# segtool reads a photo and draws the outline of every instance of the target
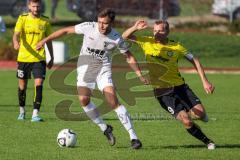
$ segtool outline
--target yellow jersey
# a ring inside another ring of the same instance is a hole
[[[36,50],[36,45],[39,41],[48,36],[51,32],[51,28],[48,17],[42,16],[42,14],[39,18],[35,18],[31,16],[32,15],[27,13],[19,16],[15,27],[14,32],[20,32],[20,46],[17,61],[20,62],[34,62],[45,61],[46,57],[44,48],[40,49],[41,50]]]
[[[155,41],[154,37],[148,37],[144,36],[142,37],[136,37],[136,43],[140,45],[144,52],[147,63],[148,62],[147,66],[149,70],[149,74],[151,83],[154,88],[170,88],[172,87],[181,85],[185,83],[183,77],[182,78],[178,69],[178,60],[188,53],[187,49],[180,44],[180,43],[172,41],[173,40],[168,40],[167,44],[162,44],[155,42]]]

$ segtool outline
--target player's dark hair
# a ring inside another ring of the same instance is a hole
[[[102,10],[98,13],[98,17],[102,18],[107,16],[107,17],[111,18],[110,19],[112,23],[115,19],[115,14],[116,14],[114,10],[111,8],[106,8]]]
[[[161,20],[157,20],[159,21],[155,21],[155,23],[156,25],[163,24],[165,25],[165,29],[169,31],[169,23],[167,21]]]

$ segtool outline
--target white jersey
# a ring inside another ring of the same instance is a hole
[[[85,22],[75,26],[75,34],[84,34],[83,42],[78,61],[78,66],[77,71],[78,75],[77,80],[78,80],[77,85],[80,86],[85,86],[94,90],[95,86],[95,82],[97,82],[98,87],[101,91],[107,86],[113,86],[112,80],[111,63],[111,55],[114,49],[118,48],[121,54],[127,53],[128,49],[119,33],[112,28],[110,33],[106,35],[101,34],[98,29],[98,23],[94,22]]]
[[[75,26],[75,33],[78,34],[82,34],[84,35],[82,47],[80,52],[80,56],[85,55],[90,55],[99,60],[103,62],[103,65],[106,65],[107,63],[111,63],[111,58],[110,54],[112,53],[114,49],[118,48],[120,52],[120,53],[124,53],[128,51],[128,50],[124,45],[124,41],[120,35],[115,29],[111,29],[110,33],[106,35],[101,34],[98,29],[98,23],[96,22],[85,22]]]

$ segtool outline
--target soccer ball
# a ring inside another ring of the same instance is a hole
[[[65,129],[61,130],[58,134],[57,138],[57,142],[60,147],[74,147],[77,141],[77,137],[75,132],[74,134],[74,131],[69,129]]]

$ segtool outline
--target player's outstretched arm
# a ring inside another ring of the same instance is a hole
[[[205,74],[205,72],[198,58],[194,57],[193,58],[189,60],[188,58],[188,60],[193,64],[199,75],[201,79],[205,92],[208,94],[210,93],[211,94],[213,93],[215,88],[214,85],[209,82]]]
[[[137,20],[133,26],[124,31],[122,35],[123,39],[129,39],[134,41],[135,39],[136,41],[136,36],[132,34],[135,32],[139,30],[142,30],[148,27],[147,24],[147,22],[143,20]]]
[[[36,47],[37,50],[41,49],[44,45],[46,43],[53,40],[58,38],[64,35],[68,34],[75,33],[75,27],[73,26],[69,26],[71,27],[66,27],[58,30],[51,34],[50,35],[39,42],[38,43]]]
[[[128,63],[130,67],[134,70],[136,74],[139,78],[141,81],[142,82],[145,84],[149,84],[149,81],[143,76],[140,68],[135,58],[130,51],[128,51],[124,54],[126,54],[127,63]]]

